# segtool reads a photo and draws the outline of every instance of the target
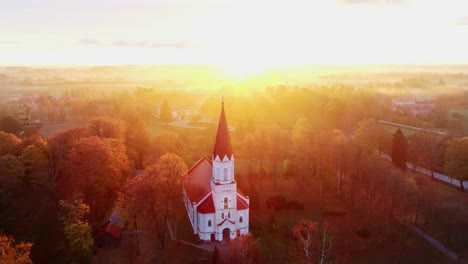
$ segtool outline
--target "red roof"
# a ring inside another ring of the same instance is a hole
[[[224,103],[223,101],[222,106],[221,113],[218,128],[215,144],[213,152],[213,157],[220,156],[218,157],[222,160],[225,156],[227,156],[229,160],[233,154],[229,134],[227,122],[224,109]]]
[[[237,210],[239,210],[248,209],[249,207],[249,206],[246,201],[241,198],[242,197],[237,196]]]
[[[215,209],[212,194],[211,194],[197,207],[197,211],[200,213],[206,214],[209,213],[214,213],[215,211]]]
[[[212,164],[210,160],[205,157],[203,157],[193,166],[189,170],[187,174],[185,185],[185,189],[190,201],[193,202],[198,203],[207,193],[211,191],[211,187],[210,183],[212,178]]]
[[[108,221],[105,231],[110,234],[116,238],[120,238],[122,230],[119,226],[113,224],[112,222]]]

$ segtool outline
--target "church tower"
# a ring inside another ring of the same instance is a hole
[[[230,235],[229,233],[230,238],[235,238],[236,236],[235,230],[237,229],[236,221],[237,217],[237,184],[234,178],[234,156],[231,145],[227,121],[226,119],[224,107],[224,102],[222,102],[221,113],[217,133],[215,144],[212,156],[212,182],[211,182],[213,198],[215,210],[216,228],[216,232],[220,241],[224,234],[225,237],[228,228]]]
[[[206,241],[220,241],[235,238],[249,233],[249,209],[250,199],[237,188],[237,183],[234,177],[234,155],[232,149],[224,106],[224,101],[221,106],[221,111],[216,138],[211,159],[203,157],[188,170],[183,190],[184,202],[187,212],[194,234],[199,236],[200,239]]]

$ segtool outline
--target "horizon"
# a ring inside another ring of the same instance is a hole
[[[444,2],[415,0],[346,0],[310,2],[304,1],[281,1],[273,3],[265,2],[199,0],[195,3],[183,0],[171,1],[162,0],[156,1],[140,0],[131,2],[107,0],[96,3],[92,1],[81,1],[77,3],[64,3],[53,0],[38,1],[27,0],[7,3],[0,13],[0,24],[7,25],[0,39],[0,49],[1,65],[26,66],[61,66],[194,65],[220,66],[228,71],[252,74],[272,68],[311,65],[344,67],[366,65],[468,65],[468,55],[464,49],[468,44],[468,19],[464,1],[454,0]]]

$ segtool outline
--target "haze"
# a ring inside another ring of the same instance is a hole
[[[465,1],[455,0],[446,1],[364,0],[317,1],[225,1],[203,0],[194,2],[181,0],[93,1],[22,0],[4,2],[0,11],[0,65],[101,65],[144,64],[158,65],[189,64],[220,65],[234,73],[256,72],[276,66],[304,64],[337,65],[366,64],[462,64],[468,62],[468,9]]]

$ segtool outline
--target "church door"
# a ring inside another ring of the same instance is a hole
[[[230,232],[229,228],[225,228],[223,231],[223,240],[226,241],[230,240]]]

